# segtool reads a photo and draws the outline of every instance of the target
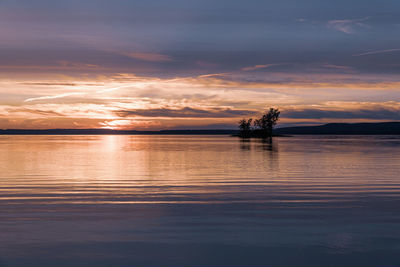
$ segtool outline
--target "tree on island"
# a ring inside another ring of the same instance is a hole
[[[242,137],[247,138],[251,137],[252,133],[252,131],[251,127],[253,119],[251,118],[247,120],[245,119],[243,119],[239,121],[239,128],[240,130],[239,135]]]
[[[239,122],[239,136],[244,138],[253,137],[272,138],[273,129],[279,119],[280,113],[278,109],[271,108],[263,114],[261,118],[254,120],[254,127],[255,128],[251,129],[251,124],[253,120],[252,118],[248,119],[249,120],[243,119]]]

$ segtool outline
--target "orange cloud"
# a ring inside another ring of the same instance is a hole
[[[207,127],[207,125],[225,125],[222,127],[235,127],[238,118],[255,116],[261,111],[271,106],[278,107],[282,110],[282,122],[310,122],[314,123],[339,120],[374,120],[395,119],[400,109],[398,101],[388,101],[400,95],[400,82],[395,79],[375,80],[373,76],[360,79],[356,76],[351,79],[352,75],[296,77],[285,82],[286,76],[278,73],[273,76],[278,81],[269,81],[268,77],[263,80],[247,80],[247,76],[239,73],[227,73],[207,74],[191,77],[160,78],[139,76],[125,73],[111,76],[78,77],[66,76],[59,76],[47,80],[40,77],[27,79],[19,78],[0,79],[0,128],[26,127],[75,128],[95,128],[99,127],[137,129],[152,129],[196,127]],[[358,100],[361,89],[364,101]]]

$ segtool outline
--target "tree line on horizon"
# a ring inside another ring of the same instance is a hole
[[[262,138],[272,138],[274,125],[275,126],[279,119],[280,113],[279,109],[271,108],[267,111],[258,119],[253,120],[253,118],[239,120],[239,136],[243,138],[259,137]]]

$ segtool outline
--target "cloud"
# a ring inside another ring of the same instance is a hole
[[[321,65],[326,68],[334,69],[343,70],[353,70],[353,68],[348,66],[338,65],[326,63],[326,64]]]
[[[73,62],[62,60],[57,63],[63,67],[77,69],[96,69],[101,67],[99,66],[94,64],[90,64],[77,62]]]
[[[29,102],[45,100],[57,99],[62,98],[74,96],[85,96],[91,94],[88,92],[70,92],[72,93],[67,93],[49,96],[45,96],[30,98],[27,99],[23,101],[25,102]],[[92,93],[93,94],[99,94],[111,92],[121,89],[126,88],[132,87],[134,85],[130,84],[127,84],[129,85],[125,85],[114,87],[98,90]],[[44,84],[46,83],[41,83]]]
[[[214,74],[206,74],[198,76],[198,78],[203,78],[218,77],[222,77],[222,78],[228,75],[233,74],[231,73],[216,73]]]
[[[27,99],[23,102],[30,102],[43,100],[54,99],[67,97],[72,96],[80,95],[84,95],[86,93],[78,92],[71,92],[73,93],[58,94],[60,95],[46,96],[30,98]]]
[[[78,83],[54,82],[23,82],[19,84],[33,86],[69,86],[67,87],[74,86],[103,86],[103,84],[89,83]]]
[[[400,50],[400,48],[394,48],[394,49],[378,50],[366,52],[358,54],[354,54],[353,56],[363,56],[368,55],[379,54],[395,52],[399,52]]]
[[[364,22],[371,18],[369,17],[363,17],[365,18],[356,19],[352,19],[332,20],[328,21],[327,25],[328,27],[347,34],[355,34],[356,32],[356,28],[360,28],[361,27],[363,28],[368,27]]]
[[[245,67],[240,70],[245,71],[252,71],[260,69],[263,69],[275,66],[286,65],[289,63],[274,63],[276,64],[271,64],[257,65]]]
[[[346,117],[355,118],[360,122],[372,118],[376,110],[380,110],[380,119],[387,115],[386,120],[394,120],[396,113],[392,110],[400,110],[397,103],[389,104],[385,101],[398,98],[400,83],[397,76],[382,76],[350,74],[289,75],[285,73],[252,73],[237,71],[229,74],[221,73],[191,76],[177,76],[173,78],[140,76],[126,73],[111,76],[81,77],[68,76],[48,77],[44,80],[40,77],[33,77],[28,80],[23,79],[13,80],[0,80],[0,94],[6,95],[0,104],[0,117],[13,119],[21,126],[26,119],[40,119],[43,123],[47,119],[53,123],[50,127],[58,128],[70,125],[71,120],[82,126],[87,122],[90,128],[95,122],[109,122],[107,127],[140,127],[139,121],[152,121],[160,124],[149,124],[149,128],[160,128],[183,127],[193,125],[208,125],[218,123],[235,125],[239,118],[256,117],[258,113],[273,105],[282,109],[283,123],[320,122],[342,120]],[[320,62],[333,69],[344,67]],[[9,122],[1,127],[6,128],[14,127],[14,123]],[[9,92],[15,92],[17,95],[7,99]],[[94,127],[106,127],[105,123]],[[369,104],[363,104],[356,101],[363,101]],[[58,116],[59,121],[52,120]],[[130,124],[128,121],[139,122]],[[87,86],[92,83],[97,86]],[[22,111],[20,107],[28,108]],[[383,114],[383,110],[389,111]]]
[[[252,115],[257,112],[250,110],[238,110],[218,108],[204,109],[199,109],[188,107],[177,109],[165,108],[147,109],[143,109],[121,110],[116,112],[117,115],[121,117],[137,116],[146,117],[160,117],[183,118],[228,118],[246,116]]]
[[[31,114],[38,115],[42,117],[61,117],[65,116],[64,114],[51,110],[42,109],[33,107],[23,107],[19,108],[7,108],[4,110],[8,112],[11,114],[19,113],[24,114]]]
[[[82,63],[74,63],[66,61],[59,61],[54,64],[50,64],[46,65],[47,64],[37,65],[24,64],[18,65],[0,65],[0,69],[11,70],[30,70],[47,71],[51,70],[52,71],[65,71],[69,70],[82,71],[94,71],[107,70],[107,68],[102,67],[98,65]]]
[[[146,61],[153,62],[165,62],[172,61],[172,59],[170,56],[162,54],[154,53],[145,53],[127,52],[126,52],[121,53],[121,54],[130,58]]]

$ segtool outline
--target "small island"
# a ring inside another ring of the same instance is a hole
[[[276,125],[279,119],[280,113],[279,109],[271,108],[263,114],[261,118],[253,120],[253,118],[239,120],[239,131],[238,136],[242,138],[250,138],[254,137],[266,139],[272,139],[274,126]]]

